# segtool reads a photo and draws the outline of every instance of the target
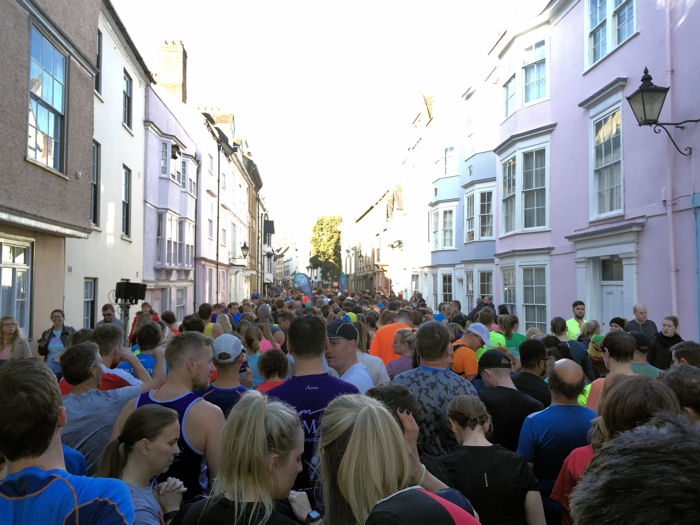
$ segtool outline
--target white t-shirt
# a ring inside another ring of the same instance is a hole
[[[366,367],[373,382],[373,386],[389,383],[390,379],[383,361],[380,357],[371,355],[367,353],[358,350],[356,350],[358,361]]]
[[[373,382],[366,367],[360,363],[356,363],[349,368],[340,378],[342,380],[352,384],[359,390],[359,392],[364,394],[368,389],[374,386]]]

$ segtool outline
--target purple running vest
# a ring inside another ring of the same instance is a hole
[[[185,433],[185,419],[190,408],[202,398],[191,392],[167,401],[159,401],[152,398],[150,391],[140,395],[136,402],[136,408],[150,404],[158,404],[176,411],[180,424],[180,436],[177,442],[181,452],[175,457],[168,471],[157,477],[158,482],[166,481],[168,477],[174,477],[183,482],[188,491],[183,496],[183,503],[195,500],[205,495],[205,489],[200,482],[200,476],[202,472],[203,454],[192,447]]]

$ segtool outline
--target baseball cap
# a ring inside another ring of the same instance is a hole
[[[213,357],[219,363],[232,363],[239,357],[244,350],[244,348],[239,338],[230,334],[222,334],[214,340],[212,347]]]
[[[355,327],[349,322],[341,320],[335,320],[327,324],[327,336],[329,339],[338,338],[345,338],[345,339],[357,341],[358,333]]]
[[[490,349],[485,352],[478,361],[478,369],[480,373],[483,369],[497,368],[511,368],[511,363],[505,353],[497,349]]]
[[[485,345],[490,347],[493,346],[490,339],[490,334],[488,328],[484,324],[480,323],[471,323],[467,329],[467,331],[475,334],[480,337]]]

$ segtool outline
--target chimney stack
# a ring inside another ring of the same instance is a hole
[[[157,52],[157,66],[153,75],[157,83],[176,98],[182,100],[183,104],[187,102],[187,53],[182,42],[169,41],[165,41],[159,48]]]

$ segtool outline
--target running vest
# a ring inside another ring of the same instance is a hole
[[[202,398],[191,392],[167,401],[159,401],[152,398],[150,392],[145,392],[137,399],[135,408],[150,404],[158,404],[176,411],[180,424],[180,436],[177,442],[181,452],[175,457],[168,471],[158,476],[158,482],[166,481],[168,477],[173,477],[182,481],[187,490],[183,497],[183,502],[193,501],[204,494],[204,488],[200,482],[200,474],[202,467],[203,453],[198,451],[191,446],[185,434],[185,420],[189,409]]]

